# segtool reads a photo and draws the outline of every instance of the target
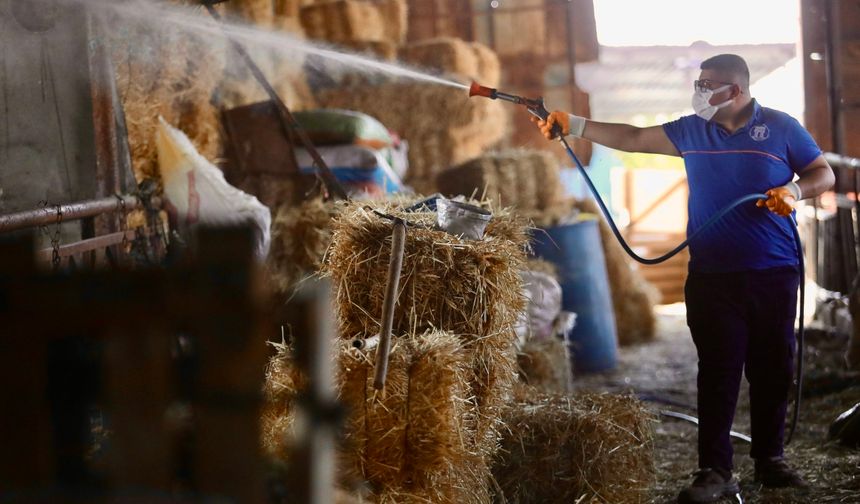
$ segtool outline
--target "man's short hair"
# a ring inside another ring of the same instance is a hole
[[[738,83],[744,88],[749,88],[750,75],[748,65],[742,57],[734,54],[719,54],[703,61],[700,66],[700,70],[714,70],[719,72],[733,75],[739,79]]]

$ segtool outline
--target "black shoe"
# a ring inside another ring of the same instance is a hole
[[[689,504],[708,503],[715,502],[725,497],[731,497],[740,493],[738,481],[732,477],[731,472],[725,471],[720,471],[708,468],[704,468],[694,472],[695,478],[690,486],[681,491],[678,497],[678,503],[683,504]]]
[[[769,459],[756,460],[755,465],[754,478],[756,482],[761,483],[764,487],[773,488],[778,488],[791,487],[803,489],[809,488],[808,483],[795,471],[788,465],[782,457],[777,457]]]

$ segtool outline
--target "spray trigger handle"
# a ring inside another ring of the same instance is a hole
[[[539,98],[526,100],[526,107],[529,113],[543,121],[547,121],[550,114],[545,106],[544,99],[540,96]],[[552,127],[551,131],[553,138],[559,138],[563,137],[563,131],[561,125],[555,122]]]

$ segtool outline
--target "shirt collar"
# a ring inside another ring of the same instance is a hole
[[[746,124],[742,129],[747,129],[756,123],[760,122],[761,117],[762,113],[762,107],[760,106],[755,98],[751,98],[751,102],[753,105],[753,113],[750,118]]]

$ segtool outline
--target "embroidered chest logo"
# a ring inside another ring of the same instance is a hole
[[[766,140],[769,136],[769,128],[765,124],[753,126],[750,130],[750,137],[754,140],[760,142]]]

